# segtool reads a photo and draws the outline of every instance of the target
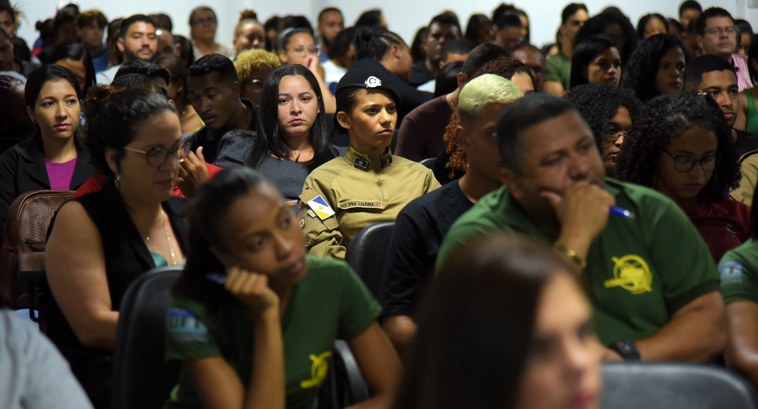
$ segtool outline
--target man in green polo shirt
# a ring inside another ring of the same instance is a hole
[[[438,267],[458,247],[475,237],[494,230],[512,231],[555,245],[556,249],[582,267],[581,280],[593,305],[596,331],[602,343],[609,346],[605,358],[707,362],[722,352],[726,341],[724,306],[719,289],[719,277],[707,247],[684,213],[668,198],[650,189],[605,178],[603,165],[591,132],[572,104],[563,99],[543,94],[535,94],[515,102],[500,119],[497,129],[498,146],[503,167],[502,173],[503,187],[484,197],[451,227],[439,252]],[[631,217],[616,216],[624,209],[631,213]]]

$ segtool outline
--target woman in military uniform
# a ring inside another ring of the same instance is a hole
[[[364,68],[349,70],[339,82],[336,91],[337,109],[336,120],[349,134],[350,145],[345,155],[331,160],[313,171],[306,180],[302,194],[299,220],[305,231],[307,248],[311,254],[328,257],[345,258],[345,247],[360,230],[373,224],[394,220],[408,202],[440,186],[430,170],[420,164],[392,154],[389,147],[394,135],[400,98],[389,77],[380,72]]]

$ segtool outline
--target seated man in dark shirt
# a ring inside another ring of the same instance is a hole
[[[410,84],[416,87],[436,78],[440,68],[440,64],[445,46],[448,42],[457,39],[461,37],[461,31],[458,20],[455,16],[448,13],[443,13],[433,17],[429,24],[424,46],[426,57],[423,61],[420,61],[414,65],[409,80]]]
[[[502,48],[490,43],[484,43],[474,48],[468,55],[458,76],[458,88],[451,93],[429,100],[411,111],[399,126],[396,154],[415,161],[437,156],[442,151],[445,128],[450,121],[452,114],[452,107],[456,106],[459,93],[466,82],[473,77],[475,72],[488,62],[507,54]]]
[[[758,147],[758,135],[740,130],[734,128],[740,108],[739,94],[737,77],[734,67],[729,62],[713,55],[702,55],[689,62],[685,68],[684,75],[684,91],[695,91],[700,92],[714,99],[723,112],[725,121],[732,131],[738,158],[749,152],[755,151]]]
[[[190,102],[203,121],[205,126],[190,136],[191,144],[190,148],[194,153],[198,147],[203,147],[202,153],[206,162],[213,163],[216,158],[218,144],[225,133],[231,130],[238,129],[256,131],[258,122],[257,109],[251,101],[240,98],[241,87],[232,61],[220,54],[210,54],[199,59],[190,66],[187,84],[188,90],[187,97]]]
[[[406,206],[398,216],[389,246],[388,259],[384,270],[379,299],[383,307],[384,327],[402,357],[406,356],[408,346],[415,333],[416,325],[412,316],[418,294],[425,282],[432,274],[438,249],[446,232],[453,222],[480,198],[500,186],[499,161],[494,133],[497,121],[505,108],[522,95],[513,83],[498,75],[484,74],[468,82],[460,93],[458,104],[461,120],[459,137],[468,161],[468,170],[462,178],[415,200]]]

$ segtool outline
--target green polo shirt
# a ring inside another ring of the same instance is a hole
[[[571,73],[571,58],[568,57],[561,52],[557,52],[559,53],[549,56],[546,61],[546,72],[545,81],[555,81],[561,83],[566,91],[569,90],[570,77]]]
[[[738,247],[727,252],[722,258],[718,266],[718,270],[721,278],[721,288],[724,298],[726,304],[737,301],[750,301],[758,303],[758,241],[751,239]]]
[[[719,288],[719,278],[709,250],[688,218],[673,201],[651,189],[606,178],[606,189],[615,196],[617,206],[630,210],[635,217],[629,220],[611,215],[606,227],[591,245],[587,259],[587,267],[581,278],[594,309],[594,318],[599,339],[606,345],[617,340],[636,341],[650,336],[667,323],[676,311],[696,298]],[[539,230],[523,209],[503,187],[483,197],[474,207],[459,218],[446,235],[437,260],[438,268],[453,250],[479,236],[492,231],[517,232],[550,244],[556,239]]]
[[[364,332],[378,318],[381,308],[360,279],[345,262],[307,256],[308,272],[293,288],[286,311],[282,319],[282,331],[285,360],[286,408],[312,409],[316,407],[319,389],[327,374],[333,342],[337,339],[351,340]],[[249,385],[253,363],[253,335],[252,326],[243,306],[237,302],[226,303],[211,311],[197,301],[185,298],[176,298],[167,314],[167,337],[166,360],[190,360],[221,356],[233,368],[243,385]],[[183,369],[178,384],[165,408],[202,408],[188,375]]]

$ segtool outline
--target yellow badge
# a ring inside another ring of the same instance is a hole
[[[312,363],[311,370],[311,378],[300,381],[300,387],[304,389],[316,387],[321,385],[326,377],[329,365],[328,360],[332,354],[330,350],[317,355],[311,354],[309,357]]]
[[[613,270],[614,278],[604,281],[604,288],[621,287],[633,294],[642,294],[646,292],[652,292],[652,286],[653,276],[648,264],[643,258],[637,255],[628,255],[621,257],[611,257],[615,265]]]

